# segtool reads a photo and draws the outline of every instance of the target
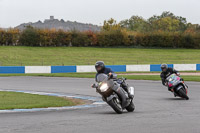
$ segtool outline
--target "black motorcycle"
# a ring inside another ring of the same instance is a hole
[[[123,113],[124,108],[125,109],[129,112],[133,112],[135,108],[133,101],[133,98],[129,98],[128,93],[120,86],[119,82],[125,82],[126,79],[123,78],[119,79],[110,79],[110,77],[105,74],[99,74],[97,77],[97,83],[93,86],[100,95],[101,93],[103,101],[107,102],[107,104],[111,106],[115,112],[119,114]],[[134,87],[132,87],[128,86],[128,90],[133,97],[134,95]]]

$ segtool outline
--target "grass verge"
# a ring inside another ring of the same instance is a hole
[[[72,100],[66,98],[51,96],[39,95],[35,94],[31,94],[16,92],[14,92],[0,91],[0,110],[11,109],[23,109],[40,108],[54,107],[69,106],[73,106],[81,103],[80,101]]]

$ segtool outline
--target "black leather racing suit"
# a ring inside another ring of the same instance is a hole
[[[162,82],[162,84],[166,86],[166,78],[172,74],[175,74],[173,73],[178,74],[179,74],[179,72],[172,68],[167,68],[166,72],[162,72],[160,75]],[[169,88],[168,87],[168,89],[169,89]]]

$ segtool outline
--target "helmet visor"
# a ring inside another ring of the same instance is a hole
[[[166,72],[167,70],[167,68],[161,68],[163,72]]]
[[[96,69],[97,71],[101,71],[102,69],[102,67],[101,66],[97,66]]]

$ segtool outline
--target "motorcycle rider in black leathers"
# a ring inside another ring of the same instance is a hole
[[[97,82],[97,78],[98,74],[104,73],[105,74],[109,76],[110,78],[115,79],[117,78],[117,74],[114,73],[110,68],[106,68],[104,62],[102,61],[97,61],[95,65],[95,68],[97,72],[95,79]],[[124,82],[120,84],[123,89],[128,93],[129,98],[133,98],[133,97],[128,90],[127,84],[125,84]]]
[[[176,70],[172,68],[169,68],[167,64],[163,64],[162,63],[161,68],[162,71],[160,75],[162,82],[162,83],[164,86],[168,86],[166,81],[166,78],[172,74],[174,74],[174,73],[178,76],[180,76],[180,73]],[[171,91],[169,87],[168,88],[168,90]]]

